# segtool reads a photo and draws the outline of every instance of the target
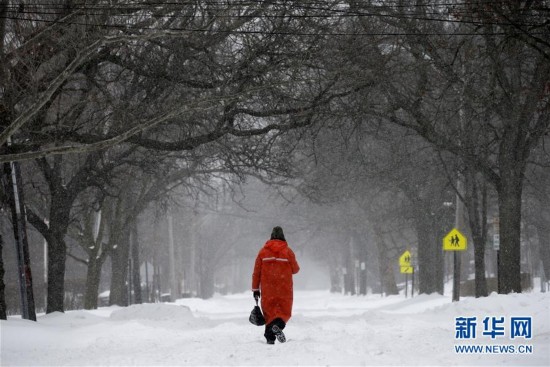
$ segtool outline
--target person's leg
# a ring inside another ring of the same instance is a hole
[[[265,331],[264,335],[268,344],[273,344],[276,338],[276,337],[272,329],[274,322],[270,322],[272,323],[266,324]]]
[[[277,325],[281,330],[285,328],[286,324],[281,318],[277,318],[271,323]]]
[[[271,330],[273,334],[277,339],[278,341],[282,343],[286,342],[286,337],[282,330],[284,329],[286,325],[284,321],[280,318],[276,318],[271,324]]]

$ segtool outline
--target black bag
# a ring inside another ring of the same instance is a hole
[[[258,300],[256,300],[256,305],[251,312],[249,319],[249,321],[253,324],[257,326],[260,326],[265,325],[265,319],[259,306],[258,305]]]

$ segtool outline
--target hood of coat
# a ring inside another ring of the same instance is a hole
[[[275,254],[279,254],[283,250],[287,248],[288,246],[286,241],[284,241],[275,239],[273,240],[268,240],[264,246],[267,249],[271,251]]]

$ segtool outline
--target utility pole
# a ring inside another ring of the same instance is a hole
[[[367,279],[366,262],[366,258],[363,258],[364,261],[360,262],[360,294],[362,295],[366,295],[367,293]]]
[[[149,262],[146,258],[145,265],[145,294],[146,292],[145,301],[146,303],[150,303],[151,301],[150,293],[149,280]]]
[[[500,229],[499,218],[500,217],[496,216],[493,219],[493,248],[496,252],[497,264],[496,268],[497,276],[497,291],[500,295],[501,291],[501,274],[499,270],[500,268]]]
[[[32,285],[32,277],[26,227],[26,214],[24,204],[24,200],[22,180],[20,169],[18,162],[11,162],[4,164],[3,184],[8,193],[9,203],[11,208],[14,234],[18,265],[18,277],[20,286],[21,318],[36,321],[35,306]]]
[[[137,227],[137,222],[136,220],[132,226],[131,235],[131,250],[132,276],[132,280],[134,295],[134,304],[142,304],[142,299],[141,282],[140,273],[141,263],[139,257],[139,243]]]
[[[3,244],[3,239],[1,233],[0,236],[0,320],[7,320],[7,314],[5,298],[5,285],[3,280],[4,278],[4,272],[3,257],[1,256],[2,252]]]
[[[43,273],[43,289],[47,289],[48,279],[48,243],[46,239],[44,237],[43,246],[43,268],[44,266]],[[46,310],[47,304],[47,292],[44,292],[44,310]],[[45,224],[49,226],[49,222],[46,218],[45,223]]]
[[[171,302],[175,302],[177,295],[177,287],[175,267],[175,250],[174,246],[173,225],[173,220],[172,215],[168,215],[168,221],[169,243],[169,252],[170,272]]]
[[[453,258],[454,267],[453,276],[453,294],[452,298],[453,302],[460,300],[460,294],[461,272],[461,251],[454,251]],[[457,180],[456,211],[455,212],[455,228],[459,230],[459,231],[463,231],[464,223],[463,217],[464,215],[464,205],[460,197],[463,191],[462,188],[462,182],[459,177]]]
[[[464,206],[460,196],[464,193],[463,186],[463,181],[461,180],[460,173],[457,171],[456,196],[455,225],[455,229],[459,231],[463,231],[464,223],[463,219],[464,213]],[[461,265],[461,254],[457,251],[453,251],[453,261],[454,265],[453,274],[453,287],[452,302],[460,300]],[[465,128],[466,115],[464,99],[465,98],[461,97],[461,106],[459,110],[459,120],[461,135]],[[466,70],[463,62],[461,69],[461,74],[463,78],[466,74]],[[463,140],[461,137],[459,141],[459,146],[463,147]],[[458,245],[458,241],[454,243]],[[463,89],[465,89],[464,85]]]
[[[193,296],[197,296],[199,294],[199,290],[196,270],[197,266],[197,258],[196,260],[197,253],[198,243],[200,239],[199,234],[200,223],[198,218],[199,214],[198,209],[198,200],[197,200],[193,209],[192,216],[191,234],[190,235],[191,249],[190,258],[191,262],[189,272],[190,292]]]

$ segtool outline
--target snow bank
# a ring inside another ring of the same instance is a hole
[[[162,303],[155,303],[153,304],[147,304],[133,305],[115,310],[110,316],[110,320],[122,322],[137,322],[154,327],[158,327],[184,329],[206,327],[211,326],[210,320],[203,318],[198,318],[194,316],[190,308],[184,305],[178,305]]]
[[[120,321],[133,320],[137,319],[144,320],[148,320],[161,322],[166,321],[173,322],[175,319],[188,321],[195,319],[189,307],[183,306],[178,306],[160,303],[155,304],[147,304],[131,305],[127,307],[121,308],[111,313],[110,319]]]
[[[83,310],[73,311],[65,313],[57,312],[49,313],[51,314],[42,315],[39,317],[40,323],[45,325],[60,326],[80,326],[97,324],[99,322],[103,321],[103,318],[87,311]]]

